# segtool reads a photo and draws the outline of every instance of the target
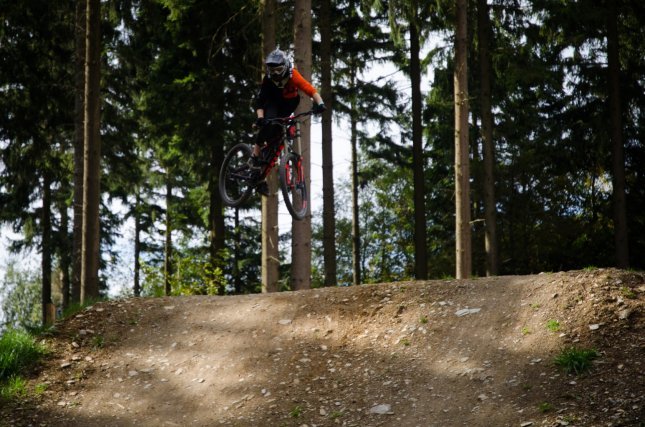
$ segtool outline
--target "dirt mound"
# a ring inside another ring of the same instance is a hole
[[[44,393],[5,410],[2,419],[10,425],[87,426],[425,426],[594,426],[643,425],[645,404],[643,303],[645,290],[645,274],[603,269],[527,276],[507,276],[469,280],[407,282],[271,294],[222,297],[186,297],[120,300],[98,304],[57,326],[57,334],[48,340],[54,351],[30,384],[46,384]],[[583,375],[568,374],[553,363],[563,348],[594,349],[599,353],[590,370]]]

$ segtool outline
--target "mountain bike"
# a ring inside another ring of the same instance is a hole
[[[286,207],[294,219],[301,220],[305,218],[309,207],[309,198],[305,178],[305,172],[302,157],[299,153],[300,141],[300,125],[304,118],[314,113],[312,110],[282,118],[267,119],[267,125],[276,124],[281,126],[281,132],[277,140],[262,145],[259,158],[261,166],[259,171],[250,166],[253,145],[245,143],[239,143],[229,150],[224,159],[219,176],[219,192],[224,204],[231,207],[238,207],[249,198],[257,186],[262,183],[277,164],[281,191]]]

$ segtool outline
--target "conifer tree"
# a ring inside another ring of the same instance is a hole
[[[292,220],[292,254],[291,281],[292,291],[311,288],[311,238],[312,234],[311,221],[311,213],[301,221]],[[312,29],[311,0],[295,0],[294,24],[295,66],[306,80],[311,80],[312,56]],[[303,157],[302,161],[305,172],[310,170],[311,161],[310,144],[310,121],[304,121],[301,126],[301,142],[300,153]],[[311,101],[306,97],[302,97],[297,111],[306,111],[311,108]],[[311,186],[310,175],[306,174],[306,185],[309,190]]]

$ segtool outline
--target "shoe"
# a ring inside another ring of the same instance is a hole
[[[262,165],[262,160],[259,158],[253,155],[249,158],[249,159],[247,163],[250,168],[255,169],[261,169]]]
[[[262,181],[257,185],[256,190],[259,194],[268,197],[269,195],[269,190],[268,185],[266,181]]]
[[[262,171],[262,166],[261,161],[258,157],[252,156],[248,161],[247,163],[251,173],[251,179],[255,181],[259,181],[261,179]]]

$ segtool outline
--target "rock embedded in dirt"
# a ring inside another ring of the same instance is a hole
[[[374,406],[370,408],[369,412],[372,414],[383,415],[390,415],[395,414],[392,412],[392,408],[390,404],[380,404]]]

